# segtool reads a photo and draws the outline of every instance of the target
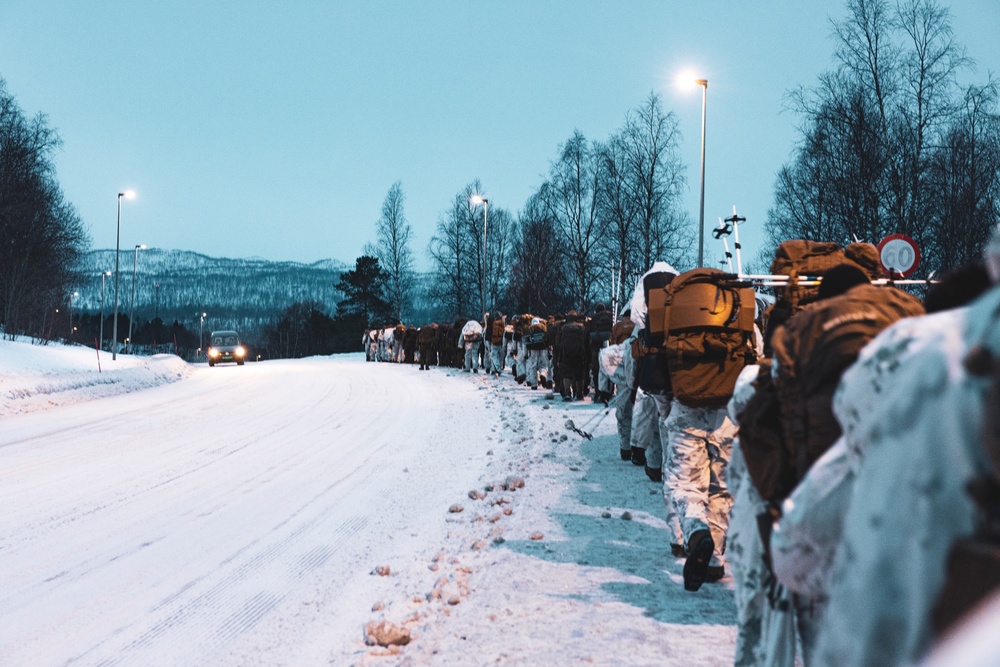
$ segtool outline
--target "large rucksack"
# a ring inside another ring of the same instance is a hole
[[[788,284],[777,290],[778,301],[786,303],[792,315],[803,305],[815,299],[819,285],[800,285],[800,277],[821,277],[827,270],[842,264],[851,264],[862,270],[872,279],[880,277],[880,262],[877,250],[871,243],[853,243],[844,248],[835,243],[814,241],[803,239],[795,239],[782,242],[776,250],[770,269],[772,274],[789,276]]]
[[[547,349],[546,334],[546,325],[544,321],[540,320],[531,324],[523,339],[528,350],[542,350]]]
[[[503,341],[505,325],[502,318],[496,318],[492,320],[492,325],[490,335],[490,341],[492,345],[502,345]]]
[[[561,359],[577,361],[585,358],[586,354],[586,343],[587,333],[586,328],[582,322],[571,320],[567,320],[561,326],[559,337]]]
[[[697,268],[677,276],[663,290],[651,291],[648,303],[648,327],[651,335],[662,337],[674,399],[690,407],[723,407],[732,395],[737,377],[745,366],[756,361],[754,346],[754,324],[755,302],[753,289],[733,276],[713,268]]]
[[[808,305],[777,331],[773,343],[776,368],[775,378],[785,447],[783,465],[791,471],[782,474],[785,485],[772,490],[770,499],[762,490],[763,498],[780,502],[805,475],[809,468],[841,434],[841,429],[833,414],[832,399],[842,374],[857,358],[862,348],[883,330],[901,318],[923,314],[923,307],[917,298],[896,288],[862,284],[854,287],[843,294]]]

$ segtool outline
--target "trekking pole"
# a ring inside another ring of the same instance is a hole
[[[739,239],[738,229],[739,223],[746,221],[746,217],[738,216],[736,212],[736,207],[734,204],[733,209],[733,214],[730,218],[726,218],[726,223],[732,223],[734,231],[734,241],[737,263],[737,272],[742,275],[741,249],[741,245]]]
[[[565,423],[566,428],[575,432],[582,436],[586,439],[589,440],[593,439],[593,435],[589,433],[578,428],[570,418]]]

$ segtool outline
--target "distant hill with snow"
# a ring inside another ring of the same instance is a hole
[[[176,321],[196,329],[201,313],[206,313],[206,328],[234,327],[240,330],[256,330],[263,322],[270,321],[293,303],[315,300],[330,317],[336,312],[336,305],[344,296],[333,287],[340,281],[340,274],[353,268],[337,260],[321,260],[310,264],[272,261],[259,258],[236,259],[211,257],[196,252],[152,248],[138,251],[137,262],[134,247],[120,251],[118,312],[128,314],[132,297],[134,264],[135,270],[135,321],[155,319],[158,315],[166,324]],[[115,250],[93,250],[86,254],[80,268],[81,282],[75,287],[74,310],[98,315],[102,309],[102,271],[111,271],[104,284],[104,312],[107,317],[114,311]]]

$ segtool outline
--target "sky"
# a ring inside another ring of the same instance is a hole
[[[709,230],[734,207],[748,220],[740,228],[745,257],[757,253],[776,175],[795,147],[797,118],[785,106],[787,91],[810,84],[833,63],[830,18],[843,14],[843,3],[766,0],[750,3],[721,0],[600,2],[589,0],[485,2],[350,2],[330,0],[142,3],[108,0],[4,0],[0,5],[0,74],[26,114],[45,113],[64,141],[55,158],[58,179],[89,230],[94,248],[115,247],[118,193],[131,188],[138,195],[121,206],[121,245],[197,251],[211,256],[311,262],[331,258],[351,264],[373,240],[381,205],[392,183],[401,181],[418,270],[430,268],[426,250],[440,216],[463,187],[478,177],[492,206],[517,213],[543,180],[562,143],[578,130],[591,140],[604,140],[622,126],[626,113],[654,92],[678,119],[689,186],[682,207],[698,220],[702,89],[677,86],[678,74],[688,71],[708,80],[705,178],[706,262],[723,254]],[[1000,9],[993,0],[956,0],[950,6],[957,38],[979,64],[976,81],[1000,66]]]

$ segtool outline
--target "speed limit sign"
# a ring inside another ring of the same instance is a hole
[[[888,277],[907,277],[914,273],[919,265],[920,257],[919,248],[913,239],[903,234],[892,234],[887,236],[878,244],[877,248],[883,271]]]

